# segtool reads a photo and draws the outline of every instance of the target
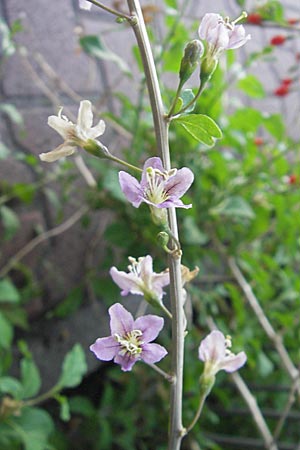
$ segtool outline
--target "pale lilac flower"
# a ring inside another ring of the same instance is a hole
[[[113,280],[122,290],[120,295],[125,296],[129,294],[143,295],[147,299],[154,299],[161,300],[164,294],[163,287],[169,284],[170,281],[169,272],[170,271],[166,270],[160,273],[155,273],[153,270],[153,263],[151,255],[148,255],[137,259],[130,257],[128,258],[131,264],[128,267],[129,272],[120,271],[115,267],[110,268],[110,274]]]
[[[245,364],[247,358],[245,352],[241,352],[236,355],[229,350],[231,346],[231,340],[230,336],[226,337],[218,330],[214,330],[202,341],[199,347],[199,359],[205,363],[205,373],[214,376],[218,371],[223,370],[227,372],[233,372],[237,370]]]
[[[105,129],[105,124],[103,120],[100,120],[96,126],[92,127],[93,120],[92,103],[86,99],[80,102],[77,120],[75,124],[68,120],[66,116],[62,115],[62,107],[59,111],[58,116],[51,115],[48,119],[48,125],[60,134],[64,141],[62,144],[53,150],[47,153],[43,153],[39,155],[42,161],[51,162],[55,161],[63,157],[72,155],[76,151],[76,147],[79,146],[84,147],[90,140],[99,144],[96,138],[104,133]]]
[[[207,13],[202,20],[198,31],[200,39],[207,41],[208,45],[208,53],[211,57],[216,58],[219,56],[222,51],[230,49],[236,49],[244,45],[251,38],[250,34],[246,35],[243,25],[236,25],[237,21],[246,16],[246,13],[231,23],[228,17],[224,19],[219,14]]]
[[[92,6],[92,3],[88,2],[90,1],[84,0],[79,0],[79,7],[82,9],[86,10],[90,10]]]
[[[95,354],[97,358],[103,361],[108,361],[113,359],[115,363],[120,364],[123,371],[130,371],[137,361],[142,360],[147,363],[156,363],[166,356],[167,350],[158,344],[150,343],[156,338],[163,327],[164,322],[163,318],[153,315],[148,315],[140,317],[134,320],[132,316],[119,302],[109,308],[111,336],[99,338],[90,346],[90,350]]]
[[[145,162],[142,175],[141,182],[138,182],[134,177],[123,171],[119,171],[119,181],[123,192],[129,201],[134,207],[138,208],[143,201],[153,207],[160,208],[167,208],[174,207],[189,208],[193,205],[185,205],[180,199],[189,188],[193,181],[194,177],[193,173],[189,168],[173,169],[166,171],[163,167],[161,159],[157,157],[152,157]]]

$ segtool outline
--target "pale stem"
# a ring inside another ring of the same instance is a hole
[[[154,364],[152,363],[146,363],[146,364],[162,376],[169,382],[172,383],[173,381],[173,376],[164,371],[160,368]]]
[[[172,373],[174,380],[171,386],[171,395],[170,416],[169,439],[168,450],[180,450],[181,442],[183,436],[182,415],[183,366],[184,348],[184,317],[182,291],[181,268],[181,260],[180,256],[175,254],[169,255],[170,286],[170,290],[172,321]],[[143,63],[150,100],[153,117],[156,138],[159,155],[166,170],[171,170],[171,165],[168,138],[168,122],[165,118],[165,114],[153,56],[140,5],[139,0],[127,0],[128,6],[133,19],[130,23],[134,31],[141,55]],[[178,229],[175,208],[168,209],[169,227],[174,237],[178,240]]]
[[[114,9],[107,6],[102,3],[95,0],[86,0],[98,7],[120,18],[125,19],[129,21],[131,20],[131,17],[119,11]]]
[[[186,429],[186,434],[189,433],[196,424],[197,422],[198,421],[203,409],[207,395],[207,393],[203,392],[200,397],[197,411],[193,420],[190,424]]]

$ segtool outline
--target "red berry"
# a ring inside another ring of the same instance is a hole
[[[262,20],[262,18],[260,14],[258,13],[252,13],[247,16],[247,22],[249,23],[258,25],[261,24]]]
[[[282,45],[286,40],[286,36],[282,35],[276,35],[271,39],[270,44],[276,46]]]
[[[288,183],[291,184],[295,184],[297,181],[297,176],[294,174],[290,174],[292,175],[289,175],[288,179]]]
[[[254,140],[254,144],[258,146],[260,146],[264,144],[264,142],[263,138],[259,137],[255,137]]]
[[[289,86],[285,84],[283,84],[278,87],[278,88],[274,90],[274,95],[279,96],[284,96],[288,94],[289,92]]]
[[[289,78],[284,78],[286,79],[282,79],[282,85],[289,86],[291,83],[292,85],[293,79]]]
[[[298,23],[299,21],[300,20],[295,18],[291,18],[286,21],[291,25],[294,25]]]

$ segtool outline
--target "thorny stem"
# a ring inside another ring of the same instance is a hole
[[[181,442],[183,436],[182,415],[183,366],[184,348],[184,319],[182,291],[181,268],[181,258],[177,255],[169,254],[170,286],[171,310],[173,319],[172,322],[172,374],[175,380],[171,385],[171,395],[170,416],[169,439],[168,450],[180,450]],[[136,37],[143,63],[151,106],[158,150],[166,170],[171,170],[171,165],[168,138],[168,129],[169,121],[165,119],[165,115],[153,56],[140,5],[138,0],[127,0],[131,16],[136,19],[130,22]],[[175,208],[169,208],[168,212],[169,226],[173,236],[178,240],[178,229]]]

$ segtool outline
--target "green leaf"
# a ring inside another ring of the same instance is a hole
[[[2,160],[6,158],[10,153],[10,149],[2,142],[0,142],[0,160]]]
[[[14,123],[18,125],[22,125],[23,124],[23,120],[22,116],[14,105],[7,103],[2,103],[0,106],[0,111],[4,112]]]
[[[183,228],[183,232],[184,240],[186,244],[197,245],[203,245],[207,243],[209,239],[207,235],[199,229],[193,217],[189,216],[184,217]]]
[[[21,416],[13,419],[16,425],[16,430],[19,434],[24,444],[26,450],[44,450],[49,447],[47,445],[49,436],[53,432],[54,426],[51,418],[47,412],[41,409],[37,408],[23,408]]]
[[[237,84],[239,88],[251,97],[254,98],[264,98],[265,96],[265,91],[263,86],[261,82],[253,75],[250,74],[239,80]]]
[[[23,391],[23,387],[19,380],[9,376],[2,376],[4,377],[0,377],[0,392],[3,394],[10,394],[13,398],[17,399],[21,399]]]
[[[214,145],[216,139],[222,138],[222,133],[220,129],[213,119],[205,115],[197,114],[191,114],[186,116],[182,116],[174,120],[175,122],[180,124],[193,138],[200,142],[210,146]]]
[[[127,75],[131,75],[131,71],[129,67],[125,61],[116,54],[107,48],[100,39],[99,36],[93,35],[87,35],[79,39],[80,44],[85,52],[90,55],[99,59],[114,62],[118,66],[121,71]]]
[[[1,347],[6,349],[10,347],[12,341],[13,335],[13,329],[10,323],[0,311],[0,349]]]
[[[70,409],[72,413],[79,414],[86,417],[92,417],[95,413],[96,412],[95,408],[92,403],[87,397],[79,396],[75,396],[70,399]]]
[[[14,236],[20,225],[19,219],[12,209],[6,206],[1,206],[0,209],[0,217],[4,226],[5,229],[4,234],[4,240],[8,240]]]
[[[41,385],[41,379],[39,371],[35,363],[32,358],[23,358],[21,362],[21,382],[23,386],[23,391],[22,398],[26,398],[35,396],[39,392]]]
[[[227,198],[218,205],[210,210],[211,214],[216,215],[231,216],[229,217],[238,218],[253,219],[255,216],[255,214],[248,202],[245,201],[242,197],[238,196],[233,196]]]
[[[66,396],[64,396],[57,394],[55,397],[55,398],[58,402],[60,406],[60,416],[61,420],[65,421],[69,421],[71,417],[70,413],[70,409],[68,400]]]
[[[182,106],[184,107],[190,103],[195,97],[194,93],[193,93],[192,89],[185,89],[181,94],[181,96],[183,104]],[[190,107],[185,110],[185,113],[189,113],[193,111],[195,107],[195,103],[193,103]]]
[[[62,388],[69,388],[74,387],[81,383],[83,377],[87,370],[87,368],[84,351],[80,345],[76,344],[70,352],[66,356],[63,363],[62,372],[58,382],[58,386]]]
[[[269,133],[277,139],[280,140],[284,137],[285,131],[285,125],[284,125],[282,116],[279,114],[273,114],[268,117],[264,118],[263,124],[265,128],[269,131]]]
[[[1,302],[17,304],[20,302],[20,295],[18,291],[15,287],[13,283],[7,278],[0,280],[0,304]]]

